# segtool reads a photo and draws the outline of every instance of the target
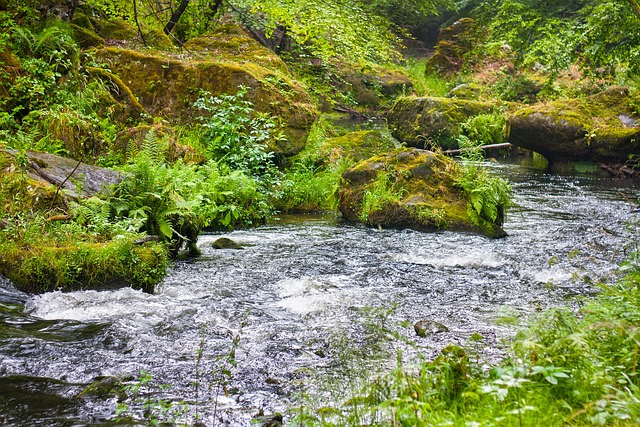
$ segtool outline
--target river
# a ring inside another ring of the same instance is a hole
[[[172,403],[172,412],[190,406],[185,419],[199,415],[207,426],[249,426],[256,413],[284,412],[293,406],[302,406],[306,395],[310,400],[344,398],[349,388],[365,377],[393,366],[399,349],[408,362],[420,354],[433,358],[448,342],[464,346],[472,335],[483,339],[475,344],[480,358],[490,364],[505,354],[505,340],[531,315],[554,305],[579,304],[574,297],[593,295],[600,280],[612,280],[631,235],[628,225],[638,196],[635,183],[590,176],[559,176],[516,164],[491,164],[492,171],[511,180],[516,204],[509,213],[504,227],[510,236],[497,240],[463,233],[373,229],[341,223],[335,216],[283,216],[263,227],[225,234],[245,247],[241,250],[214,250],[209,245],[221,235],[203,234],[198,243],[204,254],[196,260],[177,262],[153,296],[129,289],[99,292],[91,291],[28,296],[16,291],[6,279],[0,279],[0,424],[8,426],[78,426],[113,425],[117,401],[114,393],[98,396],[82,392],[90,383],[114,377],[132,385],[144,370],[153,378],[140,389]],[[416,336],[412,324],[425,318],[440,323],[449,329],[423,338]],[[125,399],[127,413],[140,415],[145,399]]]

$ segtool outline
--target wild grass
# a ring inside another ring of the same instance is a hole
[[[406,74],[413,84],[415,92],[417,96],[427,96],[442,97],[446,96],[451,89],[456,85],[448,80],[440,77],[435,74],[425,74],[426,59],[421,59],[409,58],[403,66],[398,69]]]

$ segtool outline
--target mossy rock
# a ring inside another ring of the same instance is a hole
[[[147,47],[168,51],[175,50],[175,46],[171,39],[161,30],[153,28],[148,30],[143,33],[144,37]]]
[[[222,237],[215,240],[215,241],[211,243],[211,247],[214,249],[234,249],[236,250],[243,249],[242,245],[229,238],[225,237]]]
[[[580,99],[562,99],[552,102],[536,104],[521,108],[507,117],[508,141],[514,145],[540,153],[549,161],[550,167],[559,169],[569,162],[584,162],[623,163],[627,161],[630,155],[640,155],[640,119],[633,113],[628,88],[612,87],[601,93]]]
[[[78,44],[81,48],[86,49],[94,47],[100,47],[104,46],[104,39],[95,34],[92,30],[87,29],[74,24],[71,24],[74,39]]]
[[[89,17],[86,14],[77,12],[74,15],[73,19],[71,20],[71,24],[92,32],[95,32],[95,29]]]
[[[467,215],[468,197],[457,183],[462,173],[460,165],[444,155],[414,148],[396,150],[373,157],[357,164],[343,173],[339,193],[339,208],[345,220],[362,222],[373,227],[398,228],[407,228],[425,231],[443,229],[475,232],[492,237],[502,237],[506,235],[501,226],[502,217],[492,224],[484,220],[479,227]]]
[[[364,130],[348,133],[338,137],[330,138],[324,141],[319,151],[318,155],[324,158],[330,163],[337,164],[344,159],[354,163],[397,148],[394,139],[377,130]]]
[[[287,66],[281,58],[269,49],[263,46],[258,42],[247,34],[240,26],[232,23],[226,23],[221,25],[211,32],[198,36],[187,41],[183,46],[184,49],[210,58],[222,61],[227,60],[241,64],[246,63],[257,64],[265,68],[287,74],[289,71]]]
[[[50,185],[61,186],[59,197],[75,199],[94,195],[104,191],[121,180],[122,176],[119,172],[109,169],[80,163],[76,160],[47,153],[30,151],[23,154],[13,150],[0,150],[1,154],[13,164],[7,170],[15,171],[20,170],[15,157],[20,156],[26,156],[27,164],[26,168],[27,176],[35,182],[39,182],[44,186]]]
[[[477,115],[491,112],[495,108],[492,103],[461,99],[430,97],[404,97],[397,100],[387,115],[387,121],[394,137],[412,147],[423,148],[431,148],[435,146],[443,148],[457,148],[456,138],[460,135],[461,130],[460,125],[469,118]]]
[[[0,242],[0,273],[9,278],[17,289],[29,293],[40,293],[58,290],[66,291],[114,289],[129,286],[152,293],[156,284],[160,282],[166,273],[168,258],[164,246],[156,241],[137,246],[134,236],[126,239],[117,239],[105,242],[64,242],[61,246],[51,239],[40,242],[18,242],[4,241]]]
[[[446,76],[449,76],[459,71],[464,64],[466,54],[469,52],[473,45],[483,38],[483,34],[475,24],[474,20],[470,18],[462,18],[450,26],[441,30],[435,52],[427,61],[425,70],[427,74],[434,73]]]
[[[99,18],[90,18],[91,23],[97,34],[104,39],[119,40],[132,41],[138,39],[138,30],[132,25],[124,21],[116,20],[110,20]]]
[[[180,61],[160,53],[154,54],[116,48],[106,48],[95,52],[98,59],[107,63],[115,75],[117,75],[149,114],[170,119],[182,123],[192,123],[195,117],[201,116],[205,113],[192,106],[202,90],[209,91],[213,96],[237,92],[240,85],[248,87],[247,99],[253,103],[256,110],[282,118],[285,125],[284,132],[287,137],[286,141],[281,141],[269,148],[278,155],[291,156],[302,150],[306,143],[306,139],[318,113],[309,96],[300,85],[288,77],[274,72],[254,63],[241,64],[208,60],[196,60]]]

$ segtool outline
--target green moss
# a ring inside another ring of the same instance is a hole
[[[130,284],[134,288],[152,292],[154,287],[165,275],[168,257],[163,246],[157,243],[138,245],[134,243],[136,235],[125,239],[117,239],[103,243],[79,242],[71,243],[66,246],[56,246],[54,241],[44,241],[37,245],[21,241],[0,241],[0,272],[12,281],[16,288],[25,292],[38,293],[56,290],[71,291],[89,289],[115,288]]]
[[[536,104],[516,110],[508,117],[509,143],[541,153],[551,162],[554,168],[561,168],[563,163],[568,161],[625,162],[630,154],[640,153],[640,128],[632,107],[627,88],[613,87],[601,93],[587,97],[572,99],[560,99],[556,101]]]
[[[186,123],[203,114],[193,106],[201,91],[206,91],[215,96],[235,93],[240,85],[250,87],[246,99],[253,103],[256,110],[282,118],[285,125],[284,132],[287,138],[271,148],[274,152],[286,156],[294,155],[303,148],[310,129],[317,116],[317,112],[308,95],[301,87],[288,77],[276,73],[257,64],[249,63],[222,62],[211,60],[178,61],[160,53],[154,54],[137,52],[132,50],[112,48],[106,48],[95,53],[101,60],[106,61],[111,69],[131,91],[151,115],[165,117]]]
[[[394,137],[410,146],[421,148],[430,148],[434,147],[449,148],[457,147],[456,138],[461,134],[461,125],[469,118],[481,114],[491,112],[495,107],[492,103],[461,99],[430,97],[404,97],[397,100],[387,115],[388,122]]]
[[[83,13],[78,13],[77,11],[74,15],[73,19],[71,21],[72,24],[79,27],[92,32],[95,32],[95,29],[88,16]]]
[[[75,40],[81,48],[85,49],[93,47],[100,47],[104,46],[104,39],[98,36],[92,31],[74,24],[70,24],[73,32],[73,36]]]
[[[124,21],[100,19],[101,18],[92,18],[91,22],[98,35],[105,39],[126,40],[133,40],[137,38],[138,34],[138,30],[130,24]]]
[[[187,41],[183,47],[187,50],[210,59],[214,59],[218,61],[229,61],[244,64],[256,64],[264,68],[279,72],[286,75],[289,71],[286,65],[279,56],[269,49],[263,46],[253,38],[246,34],[244,30],[237,25],[231,23],[227,23],[220,26],[211,32],[198,36]]]
[[[175,50],[175,46],[171,40],[162,30],[155,28],[151,28],[143,33],[144,35],[144,39],[148,47],[168,51]]]

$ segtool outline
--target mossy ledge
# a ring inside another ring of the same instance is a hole
[[[50,154],[30,152],[22,154],[0,150],[0,274],[11,280],[15,287],[23,292],[38,293],[57,290],[68,291],[91,289],[111,289],[128,286],[151,293],[166,273],[168,257],[167,249],[157,241],[143,242],[142,235],[137,233],[115,236],[98,236],[85,230],[67,215],[70,201],[78,197],[91,195],[103,188],[99,176],[106,183],[117,178],[117,172],[80,164],[70,159],[64,159]],[[75,187],[60,190],[47,179],[52,180],[60,185],[60,177],[75,169],[78,174],[81,169],[89,182],[80,189]],[[40,173],[33,173],[30,169],[19,166],[27,162]],[[89,167],[99,171],[90,174]]]
[[[507,120],[508,134],[508,141],[514,145],[540,153],[549,161],[551,169],[561,169],[565,163],[584,161],[608,163],[624,163],[632,155],[640,155],[640,121],[633,111],[630,104],[629,90],[621,87],[611,87],[605,91],[588,97],[576,99],[565,99],[524,107],[509,115]]]
[[[424,231],[445,230],[465,231],[477,233],[496,238],[504,237],[507,233],[501,228],[502,218],[498,218],[495,222],[480,220],[479,224],[475,224],[467,214],[470,200],[458,183],[463,174],[462,167],[453,160],[441,154],[413,148],[414,149],[399,149],[372,157],[357,164],[343,173],[339,197],[339,207],[344,218],[349,221],[362,222],[373,227],[398,228],[406,228]]]

